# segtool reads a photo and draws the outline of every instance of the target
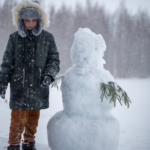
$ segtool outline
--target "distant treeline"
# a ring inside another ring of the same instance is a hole
[[[124,2],[122,1],[119,8],[112,14],[108,13],[104,6],[99,6],[97,3],[93,6],[89,0],[87,0],[87,4],[84,8],[77,4],[75,10],[70,9],[64,5],[58,10],[56,11],[55,7],[51,5],[50,12],[50,18],[51,22],[50,27],[45,30],[47,30],[54,34],[57,46],[60,53],[61,65],[61,73],[65,72],[72,64],[70,57],[70,51],[74,38],[74,34],[78,29],[80,27],[84,28],[86,27],[90,29],[97,34],[102,34],[106,42],[107,48],[104,58],[105,58],[106,62],[105,68],[109,70],[115,77],[124,78],[136,77],[141,78],[150,77],[150,17],[148,12],[139,10],[136,14],[130,14],[127,9]],[[10,1],[6,1],[4,5],[0,10],[0,61],[5,49],[9,34],[17,29],[12,25],[12,18],[11,9],[15,4]]]

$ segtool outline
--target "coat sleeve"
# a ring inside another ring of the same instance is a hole
[[[49,46],[48,54],[47,58],[46,65],[42,74],[43,76],[47,75],[51,77],[52,81],[56,80],[55,79],[56,74],[60,71],[60,66],[59,68],[60,63],[59,56],[59,52],[58,52],[54,37],[53,36],[52,34],[52,39]]]
[[[0,84],[1,88],[2,86],[6,87],[8,86],[8,82],[10,82],[11,76],[13,70],[14,56],[14,48],[13,39],[11,35],[10,35],[7,45],[6,49],[3,56],[2,63],[0,67]]]

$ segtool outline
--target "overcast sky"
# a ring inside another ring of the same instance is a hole
[[[127,7],[131,13],[135,13],[138,9],[139,8],[143,9],[147,9],[150,15],[150,0],[124,0],[126,4]],[[44,8],[46,8],[48,10],[52,4],[57,8],[59,8],[62,4],[63,3],[68,6],[71,6],[73,9],[74,7],[75,6],[77,2],[81,5],[84,6],[86,1],[87,0],[41,0],[46,3],[45,4]],[[100,5],[104,4],[107,10],[111,12],[114,12],[118,7],[121,0],[89,0],[94,4],[96,2],[98,2]],[[4,1],[7,1],[5,0],[0,0],[0,5],[2,5]],[[8,0],[11,1],[24,1],[22,0]]]
[[[150,0],[124,0],[128,9],[129,9],[131,13],[135,13],[138,9],[140,7],[142,9],[147,9],[149,12],[150,14]],[[68,6],[74,7],[76,3],[77,2],[84,6],[86,0],[42,0],[45,1],[46,6],[45,7],[49,8],[49,5],[53,4],[58,8],[60,7],[62,3],[66,4]],[[114,12],[118,6],[121,0],[91,0],[92,3],[98,2],[100,4],[104,4],[107,10],[111,11],[109,12]]]

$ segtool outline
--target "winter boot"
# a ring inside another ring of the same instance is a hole
[[[22,150],[37,150],[35,146],[35,141],[33,140],[34,141],[29,141],[27,142],[23,141],[22,146]]]
[[[8,149],[6,150],[20,150],[20,145],[16,144],[12,144],[6,148]]]

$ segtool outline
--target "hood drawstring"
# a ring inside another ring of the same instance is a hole
[[[23,86],[24,88],[25,78],[25,38],[23,38],[24,43],[23,54]]]

